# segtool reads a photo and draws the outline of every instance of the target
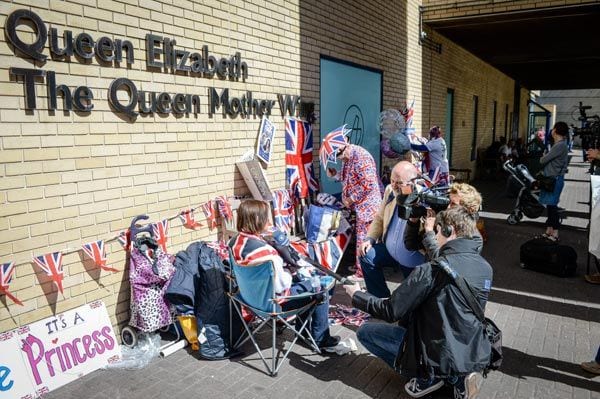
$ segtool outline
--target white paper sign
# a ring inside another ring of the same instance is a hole
[[[121,355],[119,347],[103,301],[96,301],[73,310],[0,334],[0,398],[22,398],[32,399],[55,389],[108,364],[118,361]]]

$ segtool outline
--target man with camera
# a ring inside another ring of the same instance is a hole
[[[378,298],[361,290],[359,285],[345,286],[346,293],[351,297],[353,306],[390,323],[408,319],[407,327],[370,321],[359,328],[357,338],[370,352],[384,360],[388,365],[410,379],[405,388],[410,397],[422,397],[440,388],[446,383],[454,386],[454,398],[473,398],[479,391],[482,381],[482,374],[490,360],[491,348],[482,324],[465,299],[455,282],[456,275],[463,277],[481,307],[485,309],[493,277],[492,268],[478,253],[477,244],[472,238],[477,232],[475,216],[461,206],[450,208],[438,214],[435,221],[436,238],[440,247],[439,258],[416,267],[405,281],[387,298]]]
[[[391,296],[385,280],[383,266],[399,267],[406,279],[414,267],[424,262],[425,258],[419,251],[406,249],[403,238],[407,221],[399,217],[398,208],[396,197],[404,193],[406,195],[414,190],[415,186],[414,180],[418,177],[418,171],[410,162],[401,161],[393,167],[391,174],[391,183],[387,186],[379,209],[368,230],[366,238],[358,249],[362,271],[368,292],[379,298],[385,298]]]
[[[435,259],[438,255],[439,251],[439,247],[434,230],[435,224],[435,211],[431,209],[427,209],[427,215],[422,218],[417,218],[413,217],[409,218],[405,231],[404,240],[405,247],[409,250],[417,250],[424,249],[427,259]],[[449,208],[460,206],[464,207],[467,211],[473,215],[477,222],[478,217],[478,212],[481,207],[482,199],[481,194],[477,191],[475,187],[465,183],[453,183],[450,187],[448,194],[449,202]],[[476,243],[476,248],[480,254],[483,244],[483,240],[481,235],[478,230],[472,238]]]

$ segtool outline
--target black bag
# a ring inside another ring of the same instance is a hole
[[[539,188],[547,192],[554,192],[554,189],[556,184],[556,180],[557,180],[556,176],[545,176],[542,172],[538,172],[536,176],[536,180],[538,181]]]
[[[496,370],[500,368],[503,359],[502,350],[502,332],[492,320],[486,317],[478,301],[475,297],[464,278],[456,273],[444,259],[436,259],[440,266],[447,272],[461,292],[471,309],[483,325],[486,336],[490,343],[491,349],[490,360],[486,368],[483,372],[485,377],[490,370]]]
[[[577,266],[577,253],[572,247],[565,245],[561,245],[544,238],[534,238],[521,245],[520,250],[520,259],[521,267],[532,270],[562,277],[569,277],[575,274]]]

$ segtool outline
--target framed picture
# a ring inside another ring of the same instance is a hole
[[[268,165],[270,163],[271,159],[273,140],[275,132],[275,125],[265,116],[263,116],[260,126],[259,131],[259,136],[258,136],[256,152],[257,157]]]

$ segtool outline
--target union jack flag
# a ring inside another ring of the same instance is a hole
[[[329,161],[336,163],[337,161],[337,153],[340,148],[348,144],[344,136],[351,130],[346,129],[346,124],[342,126],[337,128],[326,135],[322,142],[321,147],[319,151],[321,164],[325,168]]]
[[[312,128],[311,124],[297,119],[287,118],[285,122],[286,167],[286,182],[291,192],[295,198],[306,198],[319,188],[318,183],[314,176],[312,163],[313,159],[313,145]]]
[[[82,250],[94,261],[95,265],[103,270],[115,272],[119,270],[106,266],[107,258],[105,248],[105,244],[103,240],[99,240],[97,241],[85,244],[82,246]]]
[[[129,251],[130,247],[130,232],[128,228],[127,230],[120,232],[118,236],[117,235],[117,240],[121,245],[125,251]]]
[[[227,198],[227,196],[217,196],[215,199],[220,216],[226,221],[229,222],[233,219],[233,213],[231,207]]]
[[[153,224],[153,235],[158,245],[160,245],[163,250],[163,252],[167,252],[166,246],[168,238],[169,219],[162,220],[164,221]]]
[[[210,200],[200,206],[207,220],[209,229],[212,230],[217,227],[216,216],[215,210],[213,204],[214,203]]]
[[[38,256],[33,259],[36,264],[50,277],[56,285],[60,292],[63,293],[62,280],[64,276],[62,262],[62,252],[56,252],[48,254]]]
[[[280,189],[273,192],[273,201],[274,221],[275,225],[279,230],[288,232],[289,233],[294,224],[294,206],[289,193],[288,190]]]
[[[23,306],[22,302],[9,292],[9,287],[11,282],[14,275],[15,267],[15,262],[10,262],[8,263],[0,264],[0,293],[4,294],[9,298],[15,303],[19,305]]]
[[[201,223],[195,220],[194,211],[194,209],[189,209],[181,212],[179,216],[182,222],[184,227],[188,229],[196,230],[203,226],[202,225]]]

